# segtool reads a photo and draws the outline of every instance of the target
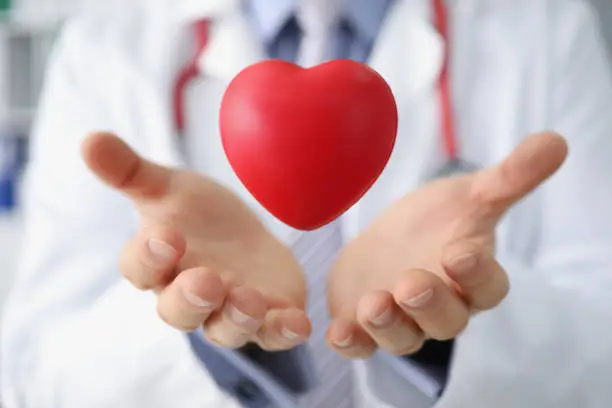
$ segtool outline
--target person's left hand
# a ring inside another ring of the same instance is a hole
[[[479,172],[434,181],[409,194],[393,205],[343,249],[329,274],[328,293],[332,321],[327,332],[328,344],[347,358],[361,358],[369,356],[379,347],[395,355],[415,353],[427,338],[444,340],[456,337],[465,327],[474,312],[493,308],[503,300],[509,289],[508,276],[495,257],[494,235],[497,223],[509,208],[537,187],[560,167],[567,154],[567,145],[559,135],[545,133],[529,137],[499,165]]]

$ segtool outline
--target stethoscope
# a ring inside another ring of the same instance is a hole
[[[461,159],[458,152],[455,116],[452,103],[451,82],[449,71],[451,46],[449,28],[448,14],[445,0],[431,0],[434,18],[434,24],[445,44],[442,69],[437,81],[437,88],[439,95],[441,126],[441,134],[443,145],[443,153],[445,157],[445,164],[433,174],[431,178],[447,176],[458,173],[472,172],[476,170],[475,166]],[[202,74],[198,62],[208,43],[211,21],[207,18],[194,23],[192,30],[195,43],[194,54],[187,64],[179,71],[173,91],[173,112],[175,127],[179,135],[185,134],[185,91],[190,82]]]

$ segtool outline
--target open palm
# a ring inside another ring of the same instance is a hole
[[[347,356],[366,356],[379,346],[395,354],[404,354],[417,350],[426,338],[447,339],[454,337],[465,327],[473,311],[490,309],[498,304],[508,292],[508,277],[495,258],[495,229],[498,222],[510,207],[538,186],[558,169],[564,160],[567,149],[563,139],[554,134],[540,134],[527,139],[499,165],[479,172],[434,181],[407,195],[388,209],[344,249],[330,274],[328,293],[332,316],[335,320],[327,333],[331,344]]]
[[[268,232],[252,211],[231,191],[210,179],[196,173],[162,167],[141,158],[117,137],[107,134],[96,134],[88,138],[83,145],[83,156],[89,167],[99,178],[131,199],[141,216],[141,231],[125,248],[120,261],[120,268],[125,277],[140,289],[154,289],[159,293],[158,312],[163,319],[177,328],[189,331],[204,326],[207,337],[218,344],[235,348],[251,341],[267,349],[288,349],[306,339],[311,331],[305,312],[306,286],[301,268],[289,250]]]

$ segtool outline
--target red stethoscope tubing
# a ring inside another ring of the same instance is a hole
[[[192,30],[195,43],[194,49],[195,53],[189,61],[179,72],[172,92],[173,112],[175,127],[179,135],[183,136],[185,129],[185,91],[190,82],[202,74],[200,71],[198,62],[208,43],[209,37],[210,20],[207,19],[198,21],[194,24]]]
[[[446,158],[450,162],[458,161],[457,140],[455,133],[456,125],[454,119],[454,115],[452,101],[451,83],[449,70],[450,62],[450,52],[451,46],[450,41],[449,24],[447,10],[443,0],[432,0],[432,4],[434,13],[434,23],[439,33],[443,40],[444,48],[444,59],[440,75],[438,79],[438,89],[440,100],[441,130]]]
[[[444,153],[448,162],[458,161],[457,140],[455,132],[456,128],[451,98],[451,83],[449,70],[450,60],[450,43],[449,24],[447,10],[443,0],[431,0],[434,14],[434,23],[444,42],[444,60],[437,86],[440,100],[441,130],[443,141]],[[198,60],[208,44],[209,36],[210,20],[201,20],[194,24],[193,29],[195,44],[195,54],[189,62],[179,71],[173,91],[173,104],[175,125],[179,135],[183,135],[185,128],[185,91],[189,83],[201,74],[198,65]]]

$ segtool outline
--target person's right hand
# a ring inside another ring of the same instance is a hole
[[[311,328],[305,310],[306,286],[302,270],[290,250],[269,233],[253,212],[230,190],[199,174],[162,167],[140,157],[120,139],[111,134],[99,133],[89,136],[83,143],[82,154],[88,167],[104,182],[131,199],[142,217],[140,232],[125,247],[119,262],[121,273],[136,287],[143,290],[155,290],[158,294],[158,313],[165,322],[183,331],[193,331],[203,326],[206,337],[214,344],[234,349],[252,341],[267,350],[280,350],[295,347],[309,337]]]

